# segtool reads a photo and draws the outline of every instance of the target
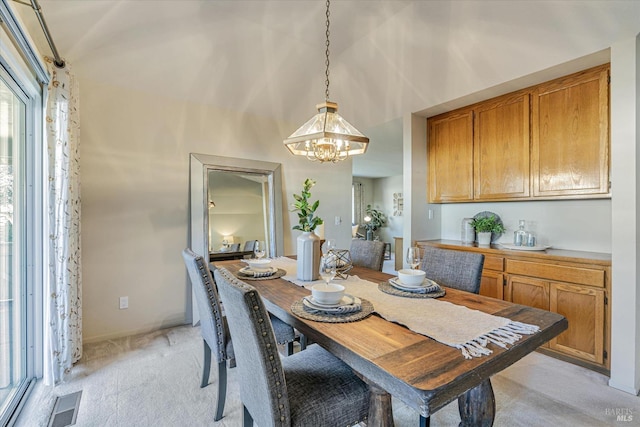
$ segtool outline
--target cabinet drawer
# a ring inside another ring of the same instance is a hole
[[[595,269],[575,267],[531,262],[506,259],[506,273],[515,274],[559,281],[600,287],[604,287],[605,283],[604,271]]]
[[[483,268],[489,270],[503,271],[504,265],[504,258],[502,257],[495,256],[485,255]]]

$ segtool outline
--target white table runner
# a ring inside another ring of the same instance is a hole
[[[387,294],[378,290],[378,284],[361,279],[357,276],[350,276],[346,279],[334,281],[345,286],[347,293],[369,300],[373,303],[374,311],[387,320],[401,324],[413,331],[431,338],[444,344],[460,349],[464,357],[468,359],[493,353],[486,345],[491,342],[503,348],[518,341],[523,335],[537,333],[540,327],[515,321],[436,299],[423,299],[405,298]],[[287,273],[283,278],[305,288],[309,288],[317,283],[323,283],[322,280],[307,282],[296,279],[296,261],[282,257],[273,260],[273,266],[284,269]]]

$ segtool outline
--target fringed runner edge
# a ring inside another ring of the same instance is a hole
[[[479,357],[491,354],[493,351],[487,348],[488,343],[491,342],[502,348],[506,349],[509,344],[513,344],[523,337],[521,334],[529,335],[539,332],[538,326],[515,321],[512,321],[504,326],[496,329],[469,342],[456,345],[456,348],[460,349],[465,359],[470,359],[474,357]]]

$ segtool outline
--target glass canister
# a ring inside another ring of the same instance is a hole
[[[526,236],[526,246],[531,247],[535,247],[536,245],[536,238],[534,234],[530,232],[528,232]],[[525,246],[525,242],[523,240],[522,246]]]
[[[473,243],[475,240],[475,231],[472,225],[473,218],[463,218],[461,226],[461,239],[462,243]]]
[[[527,246],[527,233],[525,230],[525,220],[519,220],[519,226],[518,230],[514,231],[514,245],[517,246]]]

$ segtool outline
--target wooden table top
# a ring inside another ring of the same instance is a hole
[[[210,262],[212,261],[233,260],[242,259],[246,256],[251,256],[255,252],[252,250],[246,251],[215,251],[209,253],[209,258]]]
[[[344,361],[356,371],[426,417],[455,399],[461,394],[509,366],[568,328],[567,320],[559,314],[448,288],[443,300],[459,305],[522,322],[539,326],[541,331],[532,335],[525,335],[516,343],[505,350],[493,344],[487,346],[494,352],[490,355],[468,360],[463,357],[460,350],[440,343],[428,337],[415,333],[403,326],[388,321],[374,314],[360,321],[349,323],[324,323],[303,319],[292,314],[290,307],[296,301],[309,294],[309,290],[279,278],[268,280],[256,280],[247,282],[256,288],[262,297],[268,310]],[[386,281],[391,275],[364,268],[354,267],[350,274],[375,283]],[[214,264],[219,267],[224,267],[234,274],[245,265],[238,261],[221,261]]]

